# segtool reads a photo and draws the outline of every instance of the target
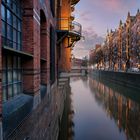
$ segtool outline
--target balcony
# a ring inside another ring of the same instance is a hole
[[[74,12],[75,11],[75,7],[73,6],[71,6],[71,12]]]
[[[75,5],[81,0],[71,0],[71,5]]]
[[[70,17],[70,18],[72,22],[75,18],[75,15],[73,13]]]
[[[66,37],[67,37],[71,38],[72,42],[79,41],[81,37],[82,28],[81,24],[80,24],[77,22],[69,20],[69,18],[60,18],[62,19],[58,19],[57,33],[58,35],[58,43],[59,43]]]
[[[72,33],[76,35],[76,36],[80,36],[81,37],[82,28],[81,24],[75,21],[73,21],[72,23],[71,21],[70,28],[69,32],[72,34]]]

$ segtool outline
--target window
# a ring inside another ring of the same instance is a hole
[[[21,17],[22,10],[20,0],[2,0],[1,8],[2,22],[2,45],[5,46],[13,48],[17,50],[21,50],[22,47],[21,46],[22,27],[21,24],[22,26],[22,15]]]
[[[2,32],[2,45],[4,46],[13,48],[17,50],[21,50],[22,46],[21,47],[22,25],[22,18],[21,14],[22,12],[20,0],[2,0],[1,8]],[[2,85],[3,101],[6,101],[18,94],[22,92],[22,76],[21,59],[19,56],[15,56],[3,53],[2,66]]]
[[[50,0],[50,6],[53,17],[55,16],[55,0]]]
[[[20,93],[21,93],[22,85],[22,73],[21,62],[21,58],[17,56],[3,56],[3,62],[2,62],[3,67],[2,78],[3,76],[2,81],[3,97],[3,101],[5,101],[11,98]]]

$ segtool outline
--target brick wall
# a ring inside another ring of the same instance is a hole
[[[34,110],[31,113],[24,121],[14,132],[14,133],[7,138],[10,140],[16,139],[18,140],[22,139],[29,138],[29,140],[57,140],[58,135],[59,131],[60,124],[60,120],[62,116],[64,106],[64,102],[67,92],[69,84],[68,81],[67,81],[63,87],[64,88],[58,89],[57,87],[57,83],[54,84],[51,89],[51,96],[49,97],[50,99],[49,101],[47,100],[48,96],[45,96],[44,98],[38,107]]]
[[[68,44],[69,46],[68,42],[68,38],[65,38],[62,43],[61,50],[61,55],[59,63],[60,63],[59,66],[60,64],[60,69],[61,71],[65,71],[69,72],[71,68],[71,60],[70,62],[71,54],[71,48],[68,48]]]
[[[50,31],[50,26],[52,26],[55,30],[56,26],[56,18],[52,16],[52,15],[50,7],[50,0],[22,0],[23,13],[22,34],[22,44],[23,52],[27,53],[30,57],[23,56],[22,58],[23,78],[23,92],[34,97],[33,107],[35,113],[37,111],[36,108],[42,108],[44,107],[42,102],[41,101],[40,92],[41,88],[40,84],[47,86],[45,87],[49,87],[50,83]],[[1,99],[2,92],[1,87],[1,72],[0,74],[0,113],[1,115],[2,97]],[[1,46],[1,42],[0,45],[0,71],[1,69]],[[47,95],[43,97],[45,98],[44,102],[49,102],[47,101],[49,97]],[[36,117],[30,122],[33,123],[34,125]],[[50,95],[50,89],[47,89],[46,94],[49,93]],[[0,29],[0,42],[1,40],[1,27]],[[56,72],[57,70],[57,64],[56,62],[55,67]],[[1,26],[1,20],[0,22],[0,28]],[[1,126],[1,120],[0,122],[0,128]],[[0,130],[2,130],[1,127]],[[42,15],[43,12],[43,17]]]
[[[69,72],[71,69],[71,60],[70,62],[71,54],[71,48],[68,48],[70,42],[68,40],[68,36],[66,36],[64,40],[63,38],[63,40],[60,46],[62,47],[60,47],[61,51],[61,54],[59,62],[59,65],[60,71]],[[68,23],[67,22],[69,23],[70,22],[71,8],[71,2],[68,0],[62,0],[63,6],[61,6],[61,10],[60,10],[61,12],[59,16],[61,16],[58,18],[63,18],[61,19],[65,18],[65,20],[61,22],[66,23],[64,22]],[[70,26],[68,25],[63,25],[61,26],[66,26],[67,29],[67,26]]]
[[[50,24],[55,27],[55,20],[52,15],[50,9],[49,4],[49,0],[47,0],[42,3],[39,1],[34,0],[30,1],[30,3],[29,4],[27,0],[23,2],[24,13],[23,20],[23,51],[33,55],[33,56],[34,57],[27,61],[23,61],[24,75],[23,80],[24,86],[23,88],[25,92],[29,94],[38,95],[39,93],[40,87],[40,83],[45,85],[49,84],[50,80],[50,48],[49,50],[50,42],[50,38],[49,34]]]

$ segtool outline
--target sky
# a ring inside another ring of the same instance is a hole
[[[140,9],[140,0],[80,0],[80,1],[75,7],[75,13],[74,11],[75,17],[75,21],[80,22],[78,23],[82,24],[82,34],[85,38],[78,42],[74,48],[73,53],[75,57],[79,58],[83,58],[83,57],[88,55],[89,54],[89,50],[94,48],[95,46],[95,44],[102,44],[106,35],[107,31],[107,29],[112,30],[110,29],[114,30],[119,27],[119,22],[121,19],[124,23],[126,20],[126,19],[128,12],[129,11],[132,16],[136,15],[137,11],[137,9]]]

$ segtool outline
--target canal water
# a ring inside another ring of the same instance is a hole
[[[65,108],[64,113],[62,118],[62,122],[60,130],[59,140],[140,140],[140,92],[132,89],[120,86],[105,80],[101,80],[89,77],[75,77],[70,79],[70,87],[68,95],[65,104]]]

